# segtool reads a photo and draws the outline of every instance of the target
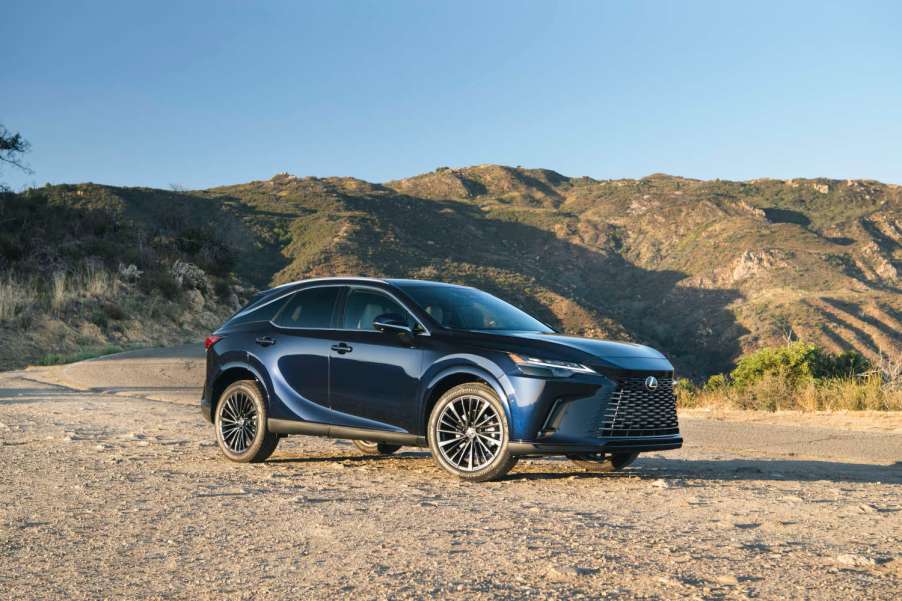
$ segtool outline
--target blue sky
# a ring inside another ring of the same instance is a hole
[[[758,177],[861,177],[902,183],[902,4],[895,2],[398,2],[46,2],[4,2],[0,24],[0,123],[27,136],[34,148],[27,158],[35,174],[25,177],[6,167],[0,177],[12,185],[90,181],[121,185],[200,187],[267,178],[282,170],[299,175],[352,175],[377,182],[445,167],[492,163],[552,168],[565,174],[603,178],[640,177],[657,171],[699,178],[747,179]]]

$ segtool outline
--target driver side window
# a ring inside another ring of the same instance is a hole
[[[389,296],[373,290],[355,288],[350,291],[346,301],[342,328],[350,330],[374,331],[373,322],[377,317],[387,314],[391,314],[396,318],[410,325],[410,318],[406,310]]]

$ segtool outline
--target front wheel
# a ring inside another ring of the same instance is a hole
[[[568,457],[573,463],[587,471],[599,473],[605,473],[618,471],[626,467],[635,461],[639,454],[637,451],[632,453],[618,453],[610,454],[600,453],[581,455],[569,455]]]
[[[220,449],[225,456],[232,461],[246,463],[261,462],[268,458],[275,450],[279,440],[278,435],[268,431],[266,424],[267,418],[266,406],[260,389],[254,380],[241,380],[232,384],[222,393],[216,406],[215,421],[215,428]]]
[[[381,442],[357,440],[352,440],[353,443],[362,454],[369,455],[389,455],[394,453],[400,449],[402,445],[398,445]]]
[[[478,482],[502,478],[518,461],[508,450],[509,432],[508,420],[503,406],[492,388],[481,383],[465,383],[452,388],[439,399],[431,412],[428,428],[428,438],[434,461],[444,470],[464,480]]]

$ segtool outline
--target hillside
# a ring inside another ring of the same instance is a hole
[[[569,333],[642,341],[665,350],[684,374],[699,376],[727,369],[740,353],[781,339],[789,333],[836,350],[853,348],[867,355],[902,345],[902,187],[870,181],[810,180],[700,181],[658,174],[632,181],[565,177],[553,171],[483,165],[459,169],[445,169],[379,185],[352,178],[298,178],[282,173],[269,180],[189,192],[84,185],[53,186],[5,197],[0,208],[0,281],[17,282],[40,273],[44,281],[56,274],[104,268],[131,304],[119,321],[89,328],[92,340],[145,342],[154,338],[153,330],[170,337],[198,335],[224,316],[253,288],[316,275],[358,274],[429,278],[476,285],[523,306]],[[172,285],[172,266],[177,259],[198,266],[210,281],[199,290],[181,279]],[[83,311],[51,314],[50,303],[39,320],[58,322],[60,331],[82,332]],[[21,308],[3,317],[0,342],[22,339]],[[7,363],[33,358],[48,342],[22,346]],[[165,308],[151,327],[143,314],[145,305]],[[121,273],[119,264],[146,272],[132,281]],[[129,330],[140,325],[150,333],[129,339]],[[44,223],[56,223],[50,235],[39,234]],[[72,229],[85,221],[102,225]],[[94,303],[86,292],[78,303]],[[32,210],[27,224],[20,214]]]

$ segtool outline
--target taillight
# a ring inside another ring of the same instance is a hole
[[[205,338],[204,345],[205,350],[209,349],[217,342],[223,338],[220,336],[215,335],[211,335]]]

